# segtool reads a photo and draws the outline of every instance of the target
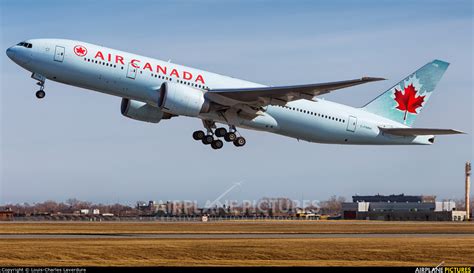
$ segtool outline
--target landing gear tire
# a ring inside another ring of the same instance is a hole
[[[230,142],[232,142],[236,140],[237,139],[237,135],[233,132],[229,132],[225,134],[224,137],[225,141]]]
[[[40,91],[37,91],[35,95],[36,95],[37,98],[40,99],[44,98],[46,94],[45,93],[43,90],[38,90]]]
[[[222,127],[215,130],[215,135],[218,137],[223,137],[227,134],[227,130],[224,128]]]
[[[212,143],[213,143],[214,139],[212,135],[207,135],[202,138],[202,143],[206,145],[208,145]]]
[[[233,142],[236,147],[240,147],[245,145],[246,143],[246,142],[245,138],[241,137],[237,137]]]
[[[221,149],[223,146],[223,142],[220,140],[215,140],[211,143],[211,147],[214,149]]]
[[[197,131],[193,132],[193,139],[196,140],[201,140],[205,137],[205,133],[204,132],[199,130],[200,131]]]

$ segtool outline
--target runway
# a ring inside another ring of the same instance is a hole
[[[0,239],[109,239],[124,239],[128,238],[133,239],[303,239],[310,238],[315,239],[319,238],[323,239],[330,238],[474,238],[474,234],[467,234],[445,233],[440,234],[434,233],[415,234],[411,233],[398,234],[376,233],[365,234],[363,233],[350,233],[330,234],[312,233],[300,234],[278,233],[231,233],[209,234],[188,234],[184,233],[176,234],[162,234],[124,233],[102,234],[93,234],[87,233],[79,234],[31,234],[0,234]]]

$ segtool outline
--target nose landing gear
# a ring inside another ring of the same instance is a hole
[[[35,94],[38,99],[40,99],[44,98],[46,94],[44,90],[44,86],[46,78],[43,76],[39,74],[35,73],[33,73],[31,77],[32,78],[38,81],[37,84],[39,87],[40,85],[40,90],[38,90]]]
[[[214,137],[220,138],[223,137],[226,142],[232,142],[237,147],[245,146],[246,142],[245,138],[241,136],[237,137],[237,131],[234,125],[229,126],[229,131],[222,127],[218,128],[214,130],[212,129],[216,127],[215,122],[211,121],[203,121],[203,124],[207,131],[207,135],[201,130],[193,132],[193,139],[198,141],[199,140],[206,145],[210,145],[214,149],[221,149],[223,146],[223,141]]]

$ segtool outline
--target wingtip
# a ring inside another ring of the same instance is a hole
[[[386,78],[376,77],[362,77],[361,80],[366,81],[376,81],[387,80]]]

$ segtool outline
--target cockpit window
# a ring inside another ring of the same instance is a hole
[[[32,44],[31,43],[21,42],[16,45],[21,46],[22,46],[26,48],[32,48]]]

